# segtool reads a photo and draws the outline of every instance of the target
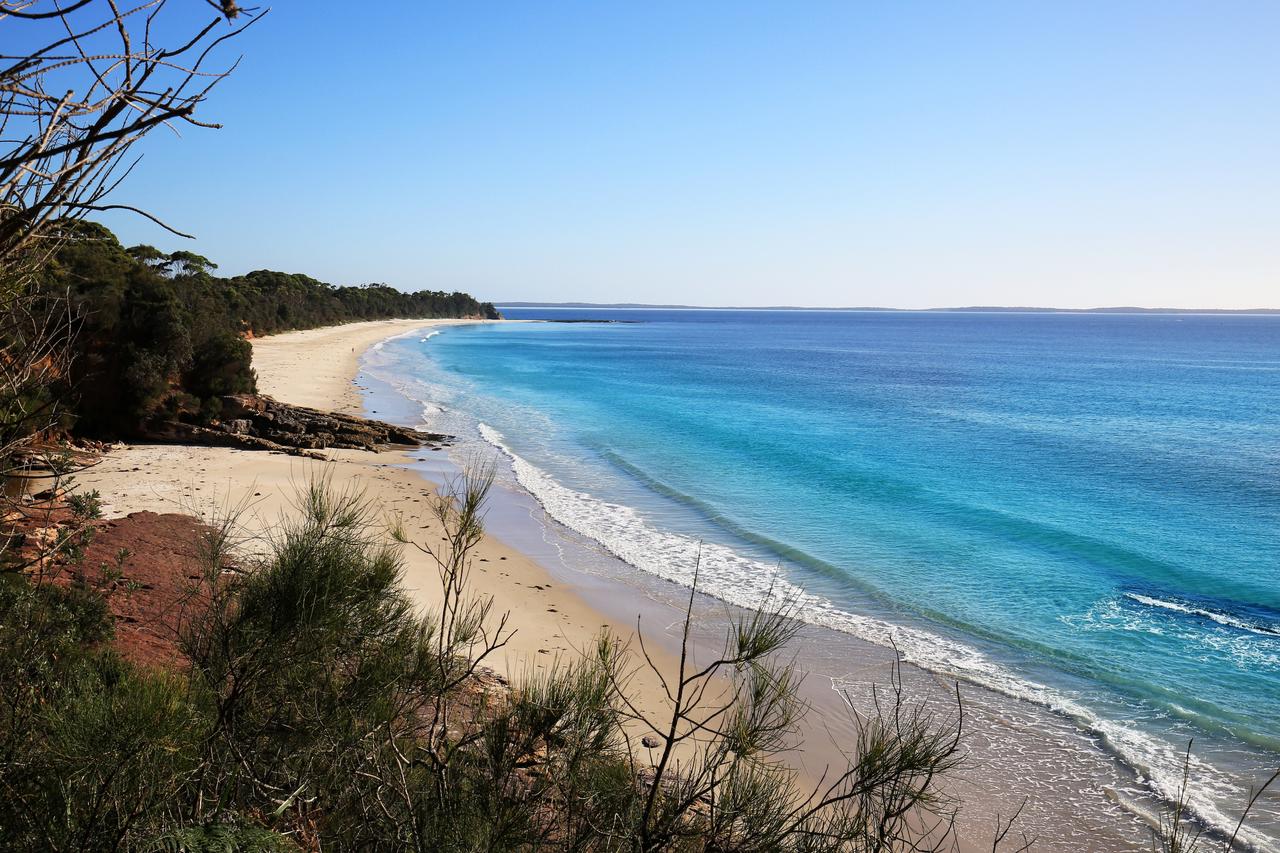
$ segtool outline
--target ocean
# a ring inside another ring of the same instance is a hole
[[[461,436],[457,459],[484,449],[498,460],[499,475],[527,490],[555,522],[641,572],[687,585],[697,565],[699,588],[733,605],[752,606],[771,590],[797,601],[799,618],[815,627],[899,650],[906,661],[929,672],[1031,706],[1071,727],[1118,766],[1113,799],[1150,819],[1178,790],[1190,741],[1190,802],[1207,824],[1229,833],[1253,786],[1280,760],[1280,316],[1211,315],[679,310],[509,309],[509,319],[602,320],[461,326],[387,341],[366,359],[366,370],[421,406],[423,424]],[[1247,836],[1261,849],[1276,849],[1280,809],[1273,797],[1262,801]]]

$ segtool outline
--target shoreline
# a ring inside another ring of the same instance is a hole
[[[964,714],[966,731],[979,720],[972,748],[973,766],[951,777],[946,787],[964,802],[958,837],[961,850],[991,849],[991,826],[1020,808],[1019,792],[1044,783],[1044,772],[1064,753],[1088,752],[1087,760],[1063,771],[1059,783],[1079,791],[1091,786],[1086,816],[1076,813],[1083,800],[1030,802],[1024,814],[1043,850],[1076,850],[1086,838],[1091,850],[1147,850],[1146,830],[1156,822],[1153,813],[1135,817],[1126,784],[1129,768],[1118,766],[1113,753],[1098,749],[1091,734],[1082,731],[1075,720],[965,680]],[[420,423],[425,414],[430,429],[458,434],[459,442],[447,455],[459,460],[474,452],[495,454],[506,488],[496,490],[494,505],[506,505],[497,534],[548,568],[598,612],[632,628],[642,615],[646,641],[675,658],[680,649],[673,627],[680,624],[689,595],[688,583],[631,563],[613,551],[607,535],[603,541],[542,503],[545,497],[508,468],[518,463],[497,432],[468,422],[434,422],[440,405],[430,388],[406,379],[429,377],[389,354],[371,351],[362,362],[359,382],[366,395],[366,413],[404,424]],[[875,714],[875,692],[888,689],[897,671],[907,685],[906,702],[919,702],[943,718],[956,710],[955,679],[898,658],[890,647],[819,623],[807,623],[788,653],[795,652],[797,668],[808,675],[801,685],[801,698],[812,710],[801,727],[796,745],[781,757],[799,773],[802,788],[817,783],[842,745],[855,742],[858,734],[851,714]],[[727,623],[743,610],[715,592],[700,591],[695,598],[692,646],[697,655],[717,653]],[[1024,772],[1023,761],[1039,768]],[[430,480],[442,474],[428,470]]]
[[[336,486],[362,488],[381,518],[393,511],[401,516],[407,531],[421,542],[434,534],[428,498],[457,469],[446,451],[326,451],[327,462],[258,451],[167,445],[134,445],[108,455],[102,464],[77,478],[81,486],[102,491],[105,515],[148,510],[214,517],[232,507],[241,508],[241,521],[249,536],[267,536],[291,509],[291,497],[313,477],[329,477]],[[535,547],[546,534],[546,520],[533,520],[541,505],[528,494],[494,494],[486,537],[477,550],[472,585],[477,593],[494,596],[496,612],[511,611],[512,641],[486,664],[509,679],[588,649],[602,627],[634,645],[637,614],[643,614],[648,647],[666,672],[676,667],[670,624],[686,591],[655,580],[598,576],[566,564],[559,568]],[[366,388],[361,367],[364,355],[384,342],[436,326],[485,321],[394,320],[351,324],[254,339],[254,362],[262,392],[287,402],[398,421],[386,411],[388,398]],[[864,641],[841,636],[835,652],[828,630],[807,627],[798,642],[810,650],[802,666],[813,674],[805,686],[805,698],[815,710],[792,757],[804,778],[816,780],[834,744],[853,735],[842,689],[864,690],[889,683],[893,655]],[[993,766],[1018,753],[1009,747],[1016,731],[1032,729],[1035,723],[978,707],[983,734],[972,751],[982,754],[981,785],[962,775],[950,787],[965,804],[961,849],[989,849],[992,816],[1012,811],[986,772],[1006,777],[1018,768]],[[431,607],[435,574],[425,558],[412,549],[405,549],[404,585],[419,606]],[[699,650],[715,650],[728,606],[709,598],[696,606]],[[1122,827],[1103,828],[1109,821],[1100,814],[1086,821],[1101,849],[1140,849]],[[947,680],[904,663],[906,677],[924,696],[951,697]],[[663,706],[662,686],[653,676],[631,683],[646,711]],[[1046,838],[1038,849],[1072,849],[1068,837]],[[407,409],[398,420],[414,426],[421,418]]]
[[[965,725],[973,761],[948,784],[964,802],[961,832],[962,848],[990,849],[990,826],[1021,806],[1020,792],[1038,791],[1021,816],[1023,828],[1039,838],[1041,850],[1150,850],[1150,831],[1158,824],[1163,802],[1152,796],[1144,763],[1133,764],[1132,750],[1113,742],[1109,719],[1080,713],[1074,704],[1061,705],[1050,687],[1031,697],[903,659],[901,669],[909,703],[922,702],[935,711],[955,710],[956,677],[964,692]],[[612,534],[585,531],[571,511],[566,519],[556,487],[524,483],[526,461],[512,457],[500,434],[459,410],[439,422],[432,369],[406,355],[418,348],[406,340],[382,355],[372,351],[364,361],[360,379],[367,387],[369,409],[380,416],[399,405],[413,424],[425,416],[431,428],[459,435],[451,456],[460,459],[471,453],[499,451],[499,470],[515,465],[508,479],[513,506],[499,531],[509,542],[553,567],[597,609],[629,625],[641,609],[649,626],[646,638],[681,614],[689,592],[670,572],[627,562],[612,550]],[[802,690],[814,718],[797,748],[784,759],[810,781],[821,776],[825,758],[856,735],[848,712],[873,713],[872,689],[886,690],[894,676],[895,654],[886,642],[864,638],[864,631],[844,631],[820,621],[807,624],[796,644],[798,668],[810,675]],[[712,651],[727,616],[739,610],[714,593],[697,596],[698,651]],[[587,540],[566,563],[564,545],[576,539]],[[910,632],[915,623],[890,620],[893,626]],[[552,506],[542,504],[546,490],[551,489]],[[658,636],[671,653],[671,637]],[[537,471],[538,484],[547,472]]]
[[[363,397],[358,388],[356,379],[362,358],[369,349],[390,339],[431,327],[497,322],[488,320],[422,319],[396,319],[368,321],[290,332],[252,339],[253,361],[260,392],[289,403],[325,410],[359,414],[364,412]]]
[[[441,485],[422,476],[418,456],[444,453],[427,449],[382,451],[326,450],[324,461],[255,450],[168,444],[131,444],[111,450],[99,464],[75,477],[78,488],[99,490],[104,517],[111,518],[141,511],[194,515],[207,520],[233,516],[248,545],[270,536],[294,510],[297,491],[316,479],[327,479],[335,488],[361,490],[377,522],[399,520],[412,540],[427,542],[437,535],[438,526],[430,510],[430,499]],[[511,639],[485,665],[512,681],[591,648],[598,632],[606,628],[626,640],[635,629],[604,618],[535,561],[488,531],[476,549],[470,584],[474,593],[494,597],[496,613],[510,612]],[[286,402],[322,409],[363,414],[363,396],[357,384],[359,359],[368,349],[389,338],[438,326],[498,320],[390,320],[341,325],[253,339],[255,368],[261,392]],[[428,611],[438,600],[438,581],[431,560],[413,548],[403,547],[402,583],[416,605]],[[661,695],[658,680],[640,677],[632,684],[646,708],[657,709]]]

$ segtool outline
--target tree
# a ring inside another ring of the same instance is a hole
[[[126,208],[158,222],[155,216],[130,205],[110,202],[109,198],[138,161],[125,162],[132,146],[157,127],[178,124],[215,127],[196,116],[211,89],[231,72],[235,63],[211,71],[207,66],[218,45],[244,30],[232,22],[248,16],[231,0],[210,4],[217,12],[200,28],[165,45],[152,36],[167,26],[162,14],[171,0],[140,0],[129,6],[112,0],[0,0],[0,203],[0,480],[31,467],[34,441],[60,422],[56,387],[68,380],[73,341],[82,321],[66,292],[38,291],[36,284],[55,251],[67,240],[94,239],[92,229],[77,228],[82,217],[92,212]]]
[[[106,198],[137,162],[121,167],[132,146],[156,127],[177,123],[203,127],[219,127],[197,118],[197,111],[215,86],[230,74],[236,63],[212,71],[206,67],[215,47],[243,31],[243,26],[220,30],[222,24],[235,21],[245,14],[234,2],[215,5],[217,15],[193,35],[167,47],[152,40],[170,0],[146,0],[128,7],[111,0],[80,0],[66,4],[40,0],[3,0],[0,4],[0,27],[5,43],[30,45],[22,54],[0,54],[0,129],[10,146],[0,156],[0,263],[11,262],[43,240],[52,222],[110,209],[128,209],[159,222],[154,215],[125,204],[108,203]]]
[[[186,251],[181,250],[171,253],[168,257],[171,276],[191,276],[208,275],[211,271],[216,269],[218,265],[202,255]]]
[[[162,273],[168,273],[171,261],[170,256],[162,252],[156,247],[146,244],[140,244],[130,247],[126,250],[131,257],[143,264]]]

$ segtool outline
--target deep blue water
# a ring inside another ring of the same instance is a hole
[[[423,382],[426,395],[506,449],[520,479],[558,519],[647,571],[688,581],[696,541],[703,541],[702,583],[715,595],[747,604],[778,570],[812,621],[883,643],[891,635],[915,663],[1047,705],[1079,718],[1160,789],[1176,782],[1178,754],[1193,735],[1245,766],[1280,752],[1280,317],[846,312],[630,311],[524,309],[503,312],[509,317],[608,318],[641,322],[598,324],[539,323],[462,327],[386,345]],[[1209,798],[1232,796],[1233,770],[1199,765]]]

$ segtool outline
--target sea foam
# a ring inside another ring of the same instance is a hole
[[[1188,806],[1201,819],[1221,832],[1231,833],[1236,823],[1215,802],[1241,799],[1245,792],[1216,768],[1187,754],[1186,750],[1123,721],[1106,718],[1064,692],[1020,676],[972,646],[932,632],[842,610],[825,598],[807,592],[782,576],[780,569],[747,557],[726,546],[654,528],[632,507],[606,501],[566,486],[512,450],[498,431],[483,422],[477,427],[482,438],[508,458],[518,483],[533,495],[552,519],[577,533],[594,540],[619,559],[644,572],[684,586],[697,583],[698,590],[735,606],[753,608],[788,602],[802,622],[843,632],[878,645],[898,650],[904,660],[938,674],[962,679],[1015,699],[1031,702],[1067,717],[1099,739],[1142,780],[1157,797],[1172,802],[1182,794],[1184,763],[1189,774]],[[1268,836],[1242,829],[1239,839],[1261,847],[1276,843]]]
[[[1234,615],[1175,601],[1170,601],[1136,593],[1126,593],[1126,598],[1146,606],[1206,619],[1221,625],[1252,633],[1270,637],[1280,637],[1280,629],[1244,619]]]

